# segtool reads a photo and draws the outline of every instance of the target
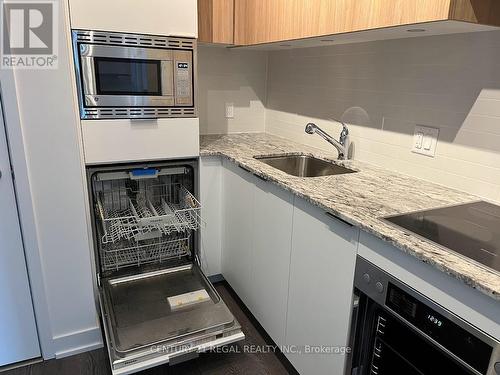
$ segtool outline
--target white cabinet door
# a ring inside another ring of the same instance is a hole
[[[325,214],[323,210],[314,207],[305,201],[297,198],[295,202],[293,222],[292,246],[286,337],[287,345],[319,347],[323,346],[327,347],[346,346],[348,342],[354,274],[357,248],[358,229]],[[288,358],[297,370],[303,375],[344,374],[345,356],[338,354],[311,354],[304,351],[300,354],[287,354]]]
[[[7,145],[3,120],[3,115],[0,108],[0,233],[0,343],[0,366],[11,364],[40,356],[40,350],[32,303],[23,247],[12,178],[11,178],[9,157],[7,151]]]
[[[286,318],[293,209],[293,195],[270,183],[261,180],[230,162],[224,161],[223,199],[224,203],[224,235],[222,261],[222,274],[271,337],[279,345],[283,345],[285,341]]]
[[[173,36],[197,37],[197,0],[191,0],[74,0],[70,0],[71,29],[78,29],[108,31],[145,34]]]
[[[253,280],[251,286],[248,307],[277,345],[285,345],[286,312],[287,308],[289,268],[290,260],[293,208],[293,195],[279,187],[268,182],[258,180],[254,188],[253,253],[251,261]]]
[[[201,216],[202,214],[201,241],[201,257],[202,269],[207,276],[211,276],[221,274],[222,224],[222,176],[223,172],[221,159],[218,157],[202,157],[200,161],[200,200],[202,207]]]
[[[184,158],[199,157],[199,118],[160,118],[159,119],[143,120],[117,119],[111,120],[81,120],[85,160],[85,164],[96,164],[139,161],[162,160],[177,158]]]
[[[224,226],[222,230],[223,234],[222,267],[222,274],[244,303],[249,304],[250,291],[253,280],[251,267],[252,261],[252,252],[254,201],[254,187],[255,177],[243,170],[231,162],[224,160],[223,181],[223,214]]]

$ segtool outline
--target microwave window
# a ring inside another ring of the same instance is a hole
[[[97,93],[101,95],[141,95],[156,96],[161,95],[161,62],[152,60],[141,60],[110,58],[94,58]]]

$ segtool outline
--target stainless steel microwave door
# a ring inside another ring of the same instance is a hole
[[[195,95],[196,91],[196,39],[94,31],[73,30],[73,38],[74,58],[79,96],[81,119],[134,118],[185,117],[196,117]]]
[[[173,106],[175,102],[173,92],[173,54],[172,50],[86,44],[80,44],[79,48],[82,71],[82,87],[85,107],[106,107],[121,106],[130,107]]]

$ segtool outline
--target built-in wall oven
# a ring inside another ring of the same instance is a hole
[[[201,224],[201,206],[196,197],[198,174],[197,159],[162,162],[123,164],[88,168],[87,173],[94,241],[94,255],[97,290],[104,334],[112,368],[113,374],[128,374],[167,362],[171,364],[193,358],[204,351],[245,338],[240,326],[201,269],[197,230]]]
[[[174,37],[128,34],[110,32],[74,30],[72,34],[75,63],[79,95],[80,113],[82,119],[123,118],[195,117],[196,111],[195,101],[196,39]]]
[[[351,344],[353,348],[352,359],[347,371],[347,375],[439,375],[443,374],[464,375],[500,375],[500,343],[496,340],[431,300],[362,258],[358,256],[355,277],[355,293],[351,332]]]

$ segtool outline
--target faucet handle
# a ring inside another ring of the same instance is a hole
[[[341,123],[343,127],[343,128],[341,132],[340,136],[345,138],[345,137],[349,135],[349,130],[346,124],[342,123]]]
[[[339,140],[342,145],[345,145],[346,140],[348,135],[349,135],[349,130],[346,124],[342,121],[335,118],[330,117],[329,120],[337,122],[342,125],[342,131],[341,131]]]
[[[317,125],[313,123],[308,123],[305,128],[305,132],[308,134],[314,134],[315,130],[317,129]]]

